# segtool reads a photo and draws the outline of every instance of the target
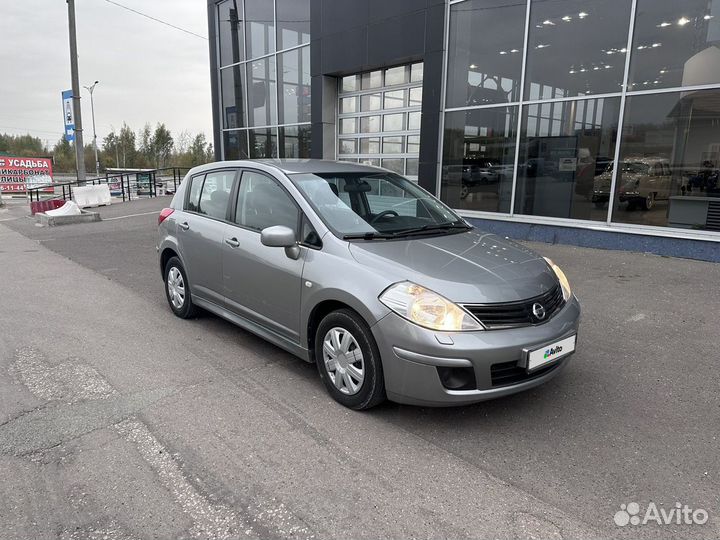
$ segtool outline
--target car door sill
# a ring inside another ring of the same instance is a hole
[[[307,362],[311,362],[308,350],[269,329],[254,322],[208,300],[192,295],[192,300],[194,304],[256,335],[298,357]]]

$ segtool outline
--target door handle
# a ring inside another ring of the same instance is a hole
[[[179,226],[182,230],[189,230],[190,227],[188,223],[186,222],[182,222],[184,223],[180,223]]]
[[[236,238],[231,238],[229,239],[225,239],[225,243],[232,247],[232,248],[236,248],[239,247],[240,243]]]

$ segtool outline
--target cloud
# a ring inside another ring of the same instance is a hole
[[[96,125],[99,142],[113,127],[118,128],[126,121],[136,131],[145,123],[164,122],[175,136],[185,130],[195,133],[203,131],[210,140],[212,125],[208,41],[187,34],[142,17],[102,0],[76,0],[79,69],[81,86],[100,80],[95,92]],[[3,37],[3,46],[0,50],[0,63],[3,67],[2,112],[0,116],[0,132],[19,133],[29,132],[53,144],[63,133],[60,91],[71,88],[70,76],[67,10],[66,2],[42,0],[3,1],[3,15],[0,19],[0,33]],[[137,0],[119,0],[123,4],[201,35],[207,35],[207,2],[195,0],[156,0],[152,2]],[[82,111],[86,142],[92,139],[91,112],[89,94],[82,88]]]

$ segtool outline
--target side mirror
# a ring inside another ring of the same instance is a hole
[[[299,258],[300,253],[300,249],[297,243],[295,232],[288,227],[280,225],[264,228],[261,232],[261,243],[266,246],[271,247],[280,247],[285,248],[285,252],[288,257],[295,260]]]

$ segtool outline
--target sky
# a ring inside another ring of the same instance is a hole
[[[114,128],[117,132],[124,121],[136,132],[148,121],[152,126],[164,122],[176,138],[183,130],[192,133],[204,132],[208,140],[212,140],[212,124],[208,41],[147,19],[103,0],[76,0],[77,38],[85,145],[92,142],[91,104],[88,92],[81,87],[100,80],[94,92],[95,114],[98,143]],[[61,91],[71,88],[67,5],[65,0],[0,0],[0,70],[0,133],[30,134],[40,138],[52,147],[63,134]],[[206,37],[208,33],[206,0],[116,0],[124,5]]]

